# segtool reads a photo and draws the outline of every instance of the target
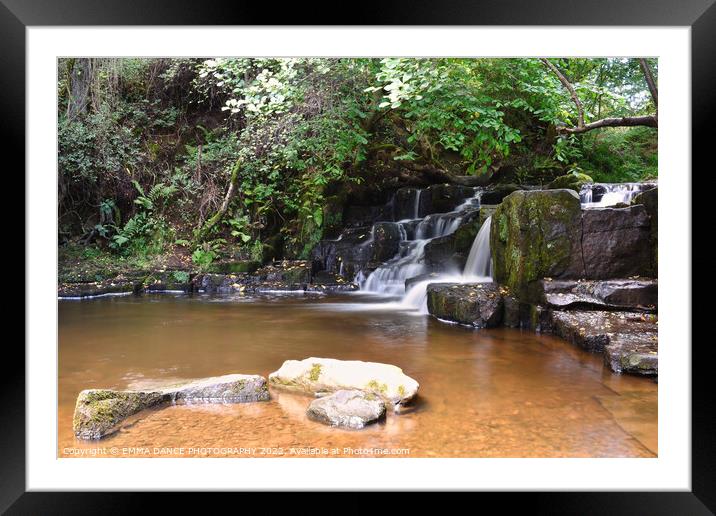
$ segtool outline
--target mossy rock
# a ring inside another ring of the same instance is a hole
[[[548,185],[547,189],[571,189],[579,192],[584,185],[594,183],[594,180],[587,174],[576,172],[560,176],[555,179]]]
[[[103,390],[94,389],[82,391],[77,399],[73,421],[73,430],[76,436],[81,439],[98,439],[114,432],[118,424],[128,417],[150,407],[169,400],[169,396],[161,392],[140,392]]]
[[[581,259],[581,207],[579,197],[574,191],[566,189],[552,190],[518,191],[507,196],[496,210],[492,219],[490,239],[493,264],[493,274],[497,282],[507,285],[520,300],[527,300],[529,296],[528,288],[530,283],[545,277],[559,277],[576,278],[584,276],[584,265]]]

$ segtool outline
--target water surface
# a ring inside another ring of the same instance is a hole
[[[429,316],[382,307],[380,303],[361,295],[305,296],[295,294],[260,298],[157,295],[117,297],[59,302],[58,456],[67,457],[93,453],[99,456],[208,456],[255,457],[266,453],[285,457],[336,449],[335,456],[464,457],[654,457],[657,453],[657,384],[651,379],[611,374],[599,357],[582,351],[558,338],[512,329],[475,330],[439,322]],[[78,392],[88,388],[146,388],[164,382],[236,373],[269,375],[287,359],[302,359],[310,356],[383,362],[397,365],[420,383],[419,399],[409,411],[359,431],[329,428],[306,419],[305,411],[312,398],[271,389],[272,401],[263,403],[211,405],[179,405],[143,412],[118,433],[99,441],[77,441],[72,434],[72,414]]]

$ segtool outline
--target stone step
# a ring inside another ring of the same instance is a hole
[[[658,303],[658,280],[650,278],[629,278],[597,281],[579,280],[556,280],[546,279],[538,281],[534,285],[533,295],[540,303],[549,308],[561,310],[608,310],[656,312]]]

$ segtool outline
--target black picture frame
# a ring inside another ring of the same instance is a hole
[[[423,0],[382,2],[376,5],[361,4],[333,20],[319,20],[317,12],[335,13],[338,4],[282,4],[270,13],[262,3],[178,0],[161,0],[138,2],[122,0],[0,0],[0,108],[3,146],[21,159],[13,170],[24,170],[25,115],[25,30],[27,26],[140,25],[231,25],[304,23],[310,25],[334,24],[415,25],[687,26],[691,27],[692,117],[692,169],[700,171],[698,176],[686,170],[701,191],[713,182],[713,166],[709,128],[715,115],[716,79],[716,6],[712,0],[608,0],[575,2],[570,0],[505,0],[436,2]],[[693,341],[692,356],[692,492],[555,493],[485,494],[501,505],[501,510],[524,506],[537,513],[567,514],[712,514],[716,511],[715,444],[716,427],[709,379],[712,368],[711,343]],[[25,353],[16,341],[5,339],[5,364],[0,391],[2,414],[0,450],[0,510],[12,514],[70,514],[126,513],[147,508],[145,499],[130,493],[91,493],[25,492]],[[692,269],[704,270],[714,262],[708,253],[697,255],[692,251]],[[185,496],[163,496],[163,510],[172,510],[172,505],[186,508]],[[693,320],[706,320],[706,306],[693,302]],[[704,219],[693,214],[694,223]],[[18,191],[24,191],[23,180]]]

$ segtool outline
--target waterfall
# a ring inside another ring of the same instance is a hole
[[[413,283],[406,291],[405,280],[430,272],[424,262],[426,245],[433,239],[451,234],[459,228],[470,209],[479,206],[480,193],[476,192],[474,196],[467,199],[452,212],[428,215],[419,221],[415,227],[413,240],[404,240],[401,244],[401,249],[396,256],[367,275],[361,271],[356,278],[362,292],[391,296],[401,296],[396,306],[416,311],[420,314],[427,314],[427,285],[438,282],[467,283],[492,281],[492,266],[489,241],[491,217],[486,219],[475,238],[464,269],[461,273],[446,273]],[[417,192],[415,203],[415,215],[419,214],[419,206],[420,192]]]
[[[654,186],[650,183],[595,183],[582,186],[580,193],[580,202],[584,208],[597,208],[613,206],[619,203],[629,203],[639,193]]]
[[[492,263],[490,245],[490,237],[491,217],[488,217],[484,222],[477,235],[471,248],[463,273],[463,277],[492,277]]]
[[[401,248],[396,256],[376,269],[368,275],[361,274],[354,279],[359,283],[361,291],[384,295],[401,296],[405,293],[405,280],[429,272],[424,262],[426,245],[433,239],[449,235],[459,228],[469,209],[479,206],[479,191],[467,199],[451,212],[434,214],[429,215],[420,220],[415,228],[415,239],[401,241]],[[422,191],[417,191],[415,204],[416,216],[419,212],[420,196]],[[399,222],[402,236],[404,227],[402,222]]]

